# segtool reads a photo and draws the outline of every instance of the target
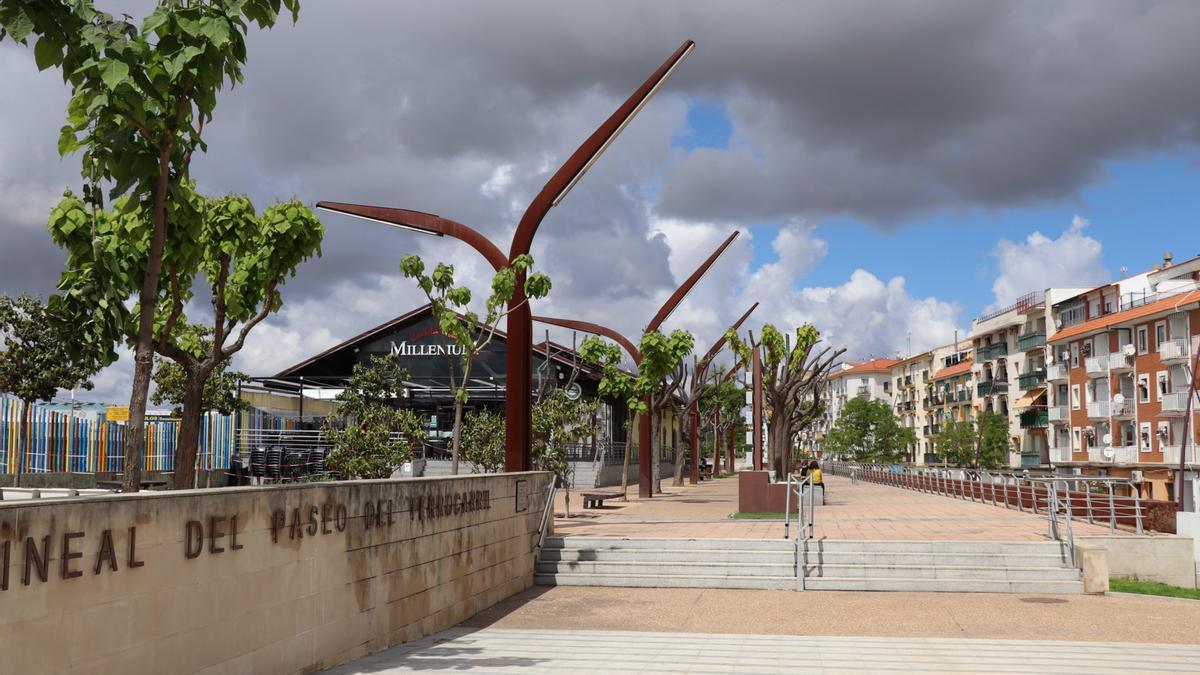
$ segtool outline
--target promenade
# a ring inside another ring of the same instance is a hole
[[[848,478],[827,475],[828,494],[825,505],[816,507],[815,539],[888,540],[1046,541],[1047,523],[1040,515],[991,505],[863,482],[852,484]],[[689,538],[783,538],[783,522],[775,520],[733,519],[729,516],[737,511],[737,477],[702,482],[695,486],[672,487],[664,480],[664,493],[646,501],[636,499],[636,486],[632,486],[630,501],[607,500],[603,509],[580,509],[581,498],[573,493],[571,518],[565,517],[565,504],[561,490],[556,502],[555,535],[566,536]],[[1108,527],[1076,521],[1073,525],[1076,536],[1109,535]]]

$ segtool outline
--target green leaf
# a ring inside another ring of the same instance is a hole
[[[23,11],[18,10],[14,19],[3,26],[13,40],[19,43],[23,43],[28,35],[32,32],[34,25],[32,19]]]
[[[34,49],[34,55],[37,68],[41,71],[61,63],[62,59],[62,46],[53,39],[47,36],[42,36],[37,42]]]
[[[115,59],[105,59],[100,66],[100,75],[105,84],[110,90],[114,90],[121,84],[129,79],[129,67],[125,62]]]

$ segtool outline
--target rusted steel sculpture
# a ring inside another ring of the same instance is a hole
[[[737,237],[739,233],[735,230],[676,290],[660,308],[645,328],[644,332],[655,332],[701,278]],[[592,333],[611,339],[623,348],[638,365],[642,361],[642,354],[633,342],[615,330],[605,326],[589,322],[540,316],[534,316],[534,321]],[[639,424],[639,498],[650,498],[653,493],[653,465],[649,450],[651,443],[651,425],[648,415],[642,415]],[[722,345],[725,338],[721,336]]]
[[[728,328],[697,363],[692,376],[693,380],[693,390],[689,396],[691,400],[688,409],[688,415],[690,419],[690,431],[689,438],[691,467],[690,476],[690,483],[694,485],[700,483],[699,454],[699,399],[702,392],[702,385],[712,361],[726,343],[728,333],[737,331],[760,303],[755,302],[741,317]],[[714,444],[714,455],[717,448]]]
[[[483,255],[494,268],[499,269],[520,255],[528,254],[538,228],[550,208],[558,205],[650,98],[694,48],[694,41],[688,40],[675,51],[567,160],[553,175],[528,206],[517,227],[507,256],[493,243],[477,231],[460,223],[422,212],[333,202],[319,202],[317,207],[323,209],[441,236],[447,235],[464,241]],[[531,469],[530,420],[532,380],[531,356],[533,335],[531,313],[523,291],[524,277],[517,278],[516,291],[509,303],[510,311],[507,326],[508,344],[506,368],[507,380],[505,414],[506,420],[505,471],[525,471]]]

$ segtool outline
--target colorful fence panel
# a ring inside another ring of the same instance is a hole
[[[88,417],[79,417],[67,411],[36,404],[32,405],[26,421],[24,404],[18,400],[0,396],[0,474],[64,472],[91,473],[118,472],[122,470],[125,424]],[[281,431],[295,428],[294,420],[279,417],[257,409],[250,409],[230,415],[207,413],[202,417],[199,433],[198,467],[205,470],[226,468],[237,449],[238,435],[258,431]],[[154,420],[146,423],[146,448],[143,466],[146,471],[173,471],[179,427],[178,420]]]

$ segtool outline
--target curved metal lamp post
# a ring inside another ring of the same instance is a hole
[[[713,264],[737,237],[739,233],[735,230],[676,290],[665,302],[644,329],[644,333],[656,331]],[[592,333],[612,339],[628,352],[635,363],[641,364],[642,354],[633,342],[614,329],[590,322],[539,316],[531,317],[539,322]],[[639,498],[651,498],[653,493],[653,467],[649,450],[652,441],[649,415],[642,415],[639,424]],[[713,356],[717,352],[710,350]]]
[[[466,242],[483,255],[498,270],[520,255],[528,254],[536,231],[550,208],[558,205],[685,58],[694,50],[695,42],[687,40],[581,145],[553,175],[529,205],[520,220],[506,257],[501,249],[477,231],[460,223],[422,212],[324,201],[317,204],[318,208],[440,236],[448,235]],[[509,304],[510,311],[507,326],[505,471],[526,471],[531,469],[530,438],[532,323],[530,310],[523,291],[524,274],[517,278],[516,290]]]

